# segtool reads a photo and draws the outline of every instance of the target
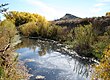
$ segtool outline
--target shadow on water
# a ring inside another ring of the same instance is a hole
[[[45,80],[90,80],[92,68],[91,67],[91,62],[90,64],[87,60],[83,60],[77,57],[70,57],[72,56],[62,54],[60,50],[59,53],[57,50],[61,48],[62,46],[61,44],[60,46],[56,45],[58,43],[55,43],[46,41],[36,40],[28,39],[24,39],[23,38],[22,43],[18,44],[15,49],[16,49],[16,52],[19,53],[19,60],[24,61],[25,64],[29,70],[29,73],[33,75],[30,79],[31,80],[37,80],[35,79],[37,75],[40,75],[45,76]]]

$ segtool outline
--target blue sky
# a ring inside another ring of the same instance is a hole
[[[67,13],[69,13],[75,15],[79,17],[88,17],[101,16],[105,15],[106,12],[110,11],[110,0],[0,0],[0,4],[3,3],[9,3],[8,8],[9,6],[9,11],[21,11],[35,13],[41,14],[43,16],[48,20],[53,20],[59,18],[63,16]]]

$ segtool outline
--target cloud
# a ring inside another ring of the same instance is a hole
[[[110,2],[110,0],[96,0],[103,3],[105,3]]]
[[[63,14],[61,12],[55,9],[50,6],[49,6],[45,3],[44,3],[40,0],[26,0],[28,4],[29,3],[31,6],[36,6],[35,9],[36,10],[39,8],[41,10],[40,14],[46,17],[48,20],[55,19],[61,16]]]
[[[108,3],[105,2],[110,2],[110,0],[96,0],[99,2],[95,4],[94,4],[90,11],[93,13],[98,13],[104,9],[105,7],[105,5],[106,7]]]
[[[95,7],[91,9],[92,14],[93,13],[97,13],[103,10],[104,9],[100,8]]]
[[[97,13],[103,10],[103,8],[102,7],[106,4],[97,3],[99,4],[95,4],[90,10],[91,13]]]
[[[103,3],[98,3],[94,5],[94,7],[98,7],[105,6],[107,4]]]

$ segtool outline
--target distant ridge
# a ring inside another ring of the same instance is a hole
[[[79,18],[80,17],[75,16],[71,14],[67,13],[68,14],[64,14],[66,15],[59,19],[60,20],[67,20]]]

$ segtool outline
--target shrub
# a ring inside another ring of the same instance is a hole
[[[20,71],[20,67],[18,70],[17,57],[16,52],[15,54],[12,50],[12,46],[11,45],[12,41],[15,36],[17,32],[17,31],[14,24],[8,20],[4,20],[4,21],[0,23],[0,80],[15,80],[24,79],[27,77],[23,74],[25,74],[25,72],[23,73],[21,69]]]
[[[91,55],[92,48],[91,45],[93,44],[94,40],[94,35],[92,25],[90,25],[92,24],[78,27],[77,26],[74,30],[74,34],[75,38],[73,43],[73,47],[76,51],[77,52],[81,55],[92,56]],[[81,53],[82,53],[83,54],[81,54]]]
[[[19,27],[20,32],[25,36],[29,37],[30,36],[35,36],[36,31],[38,27],[35,22],[30,22],[25,24],[24,24]]]
[[[103,52],[105,48],[110,42],[109,35],[106,35],[102,36],[97,36],[97,40],[93,42],[95,43],[92,45],[93,51],[94,52],[92,52],[95,57],[99,59],[101,59],[103,56],[102,57],[103,53]]]
[[[110,12],[108,12],[107,11],[106,16],[110,16]]]
[[[103,54],[104,53],[103,59],[102,57],[100,64],[99,62],[99,64],[95,66],[95,70],[93,74],[93,80],[99,80],[97,79],[104,80],[109,80],[110,78],[110,45],[104,50]]]
[[[110,26],[107,26],[106,30],[106,34],[109,35],[110,38]]]
[[[5,44],[11,43],[14,37],[17,32],[17,31],[14,24],[10,21],[9,20],[5,20],[1,22],[0,25],[0,45],[2,48],[4,44],[5,47]]]
[[[43,23],[41,25],[40,21],[38,25],[36,22],[30,22],[25,24],[24,24],[19,27],[20,32],[25,36],[30,37],[40,37],[38,36],[43,37],[47,37],[47,33],[48,29],[49,26],[47,24]]]

